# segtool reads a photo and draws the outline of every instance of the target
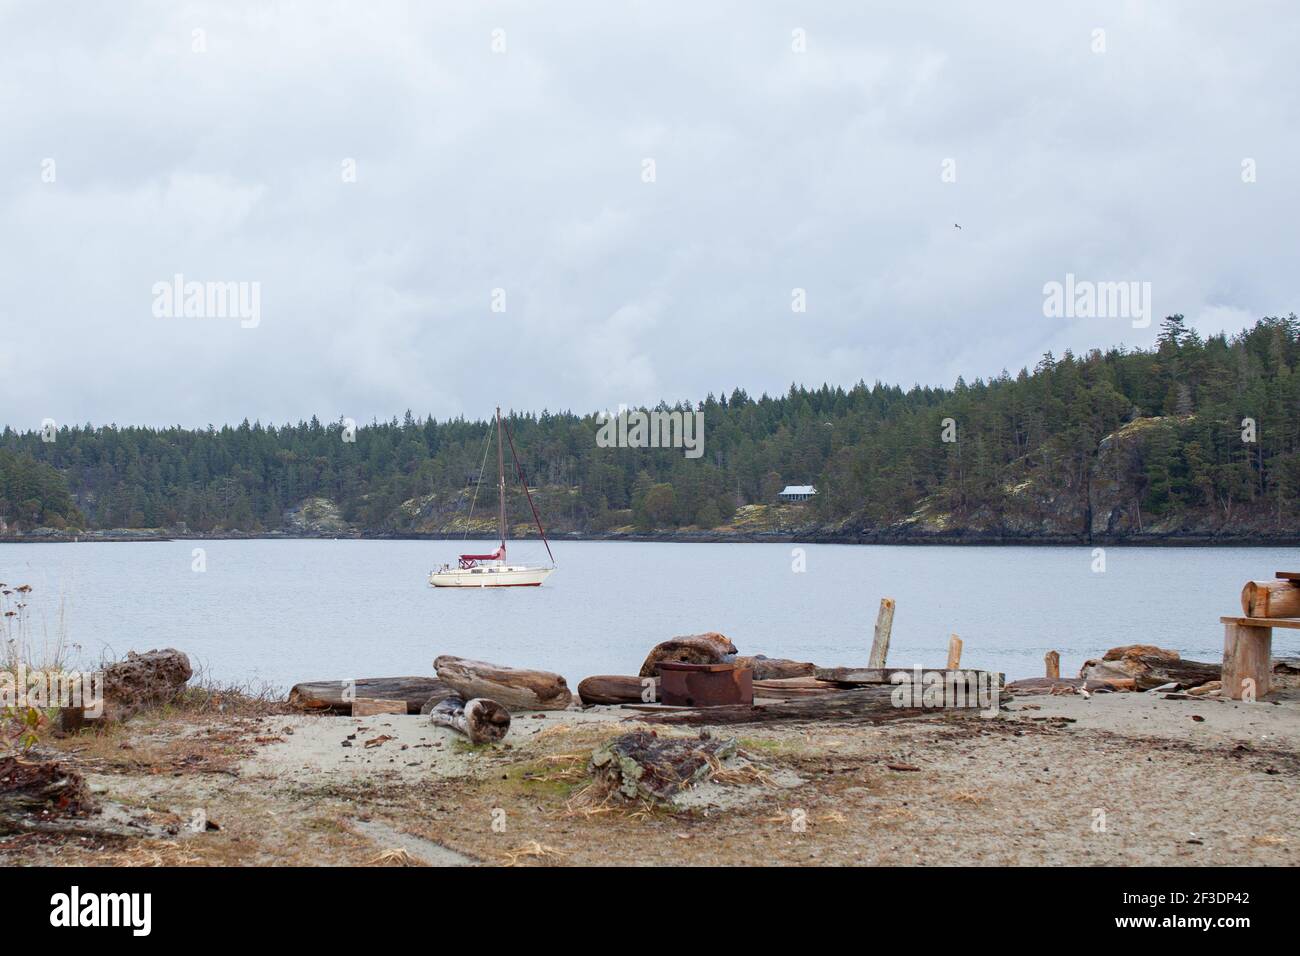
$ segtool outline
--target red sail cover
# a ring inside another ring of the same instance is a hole
[[[505,548],[502,544],[495,552],[488,554],[463,554],[459,556],[461,567],[468,567],[479,561],[500,560],[505,558]]]

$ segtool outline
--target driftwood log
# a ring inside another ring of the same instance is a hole
[[[659,677],[639,677],[620,675],[594,675],[583,680],[578,684],[578,693],[583,705],[635,703],[652,703],[659,700]]]
[[[467,701],[454,697],[448,697],[439,702],[430,712],[431,723],[445,726],[465,735],[473,745],[501,741],[510,728],[511,720],[509,711],[496,701],[484,698],[475,698]]]
[[[1221,678],[1222,664],[1184,660],[1177,652],[1150,645],[1130,645],[1111,649],[1100,660],[1094,659],[1085,662],[1079,673],[1080,678],[1101,683],[1129,679],[1134,680],[1137,690],[1144,691],[1172,683],[1185,688],[1198,686]]]
[[[667,661],[684,663],[711,664],[733,661],[737,651],[731,641],[720,633],[708,632],[700,634],[674,637],[657,645],[646,658],[639,672],[639,676],[648,677],[657,675],[657,664]]]
[[[802,699],[790,700],[767,705],[727,705],[687,711],[675,711],[661,714],[641,715],[627,719],[652,724],[701,726],[797,721],[802,722],[833,720],[857,721],[874,724],[905,718],[931,716],[968,715],[978,713],[979,702],[972,698],[969,706],[963,708],[941,707],[895,706],[894,693],[897,688],[885,685],[874,685]],[[999,704],[1007,702],[1011,696],[1002,691]]]
[[[354,700],[360,698],[406,701],[408,714],[418,714],[428,701],[438,701],[455,694],[454,690],[441,681],[429,677],[407,676],[401,677],[359,679],[355,681],[324,681],[299,683],[290,690],[289,703],[314,711],[327,711],[342,714],[351,714]]]
[[[434,663],[439,679],[446,683],[463,699],[488,698],[512,711],[525,710],[565,710],[572,703],[572,695],[563,676],[549,672],[504,666],[447,655],[437,657]]]
[[[187,655],[177,649],[150,650],[144,653],[128,652],[126,659],[107,665],[103,670],[104,719],[111,721],[122,721],[143,710],[170,702],[181,692],[193,674]]]
[[[1115,679],[1104,681],[1095,679],[1069,678],[1050,678],[1044,677],[1023,679],[1010,682],[1006,685],[1006,691],[1016,696],[1073,693],[1077,690],[1085,690],[1089,692],[1129,692],[1138,690],[1134,679]]]
[[[736,657],[734,663],[740,668],[748,668],[752,670],[755,681],[810,677],[814,675],[816,667],[814,663],[769,658],[764,655]]]

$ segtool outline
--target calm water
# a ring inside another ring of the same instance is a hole
[[[1041,675],[1045,650],[1060,650],[1063,673],[1074,674],[1082,661],[1120,643],[1155,643],[1203,661],[1221,658],[1221,614],[1239,613],[1238,595],[1243,582],[1300,565],[1296,549],[1108,548],[1106,573],[1092,574],[1089,548],[799,546],[806,552],[806,572],[794,573],[789,544],[694,544],[561,541],[555,546],[561,569],[541,589],[453,590],[428,588],[427,572],[460,551],[463,542],[279,540],[39,545],[0,544],[0,581],[33,584],[32,609],[53,628],[62,600],[70,639],[89,657],[174,645],[220,679],[265,681],[285,689],[299,680],[431,673],[434,657],[446,653],[561,672],[573,685],[593,673],[635,674],[649,647],[673,635],[717,629],[743,652],[833,664],[865,664],[880,596],[898,601],[889,664],[943,664],[949,632],[963,637],[965,665],[1005,671],[1010,678]],[[1276,630],[1274,654],[1300,654],[1297,631]],[[532,561],[545,556],[539,543],[520,542],[511,558]],[[191,570],[194,547],[206,549],[206,572]]]

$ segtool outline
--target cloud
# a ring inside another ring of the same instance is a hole
[[[493,406],[590,410],[733,389],[783,393],[791,381],[948,383],[1033,364],[1044,351],[1151,343],[1156,332],[1113,319],[1044,319],[1041,286],[1070,272],[1095,281],[1151,281],[1158,312],[1182,311],[1204,333],[1297,307],[1292,235],[1300,206],[1300,181],[1289,171],[1300,146],[1300,92],[1285,82],[1300,12],[1280,3],[1255,12],[1145,2],[1076,10],[1022,1],[991,15],[977,4],[865,12],[851,5],[796,8],[748,3],[575,3],[558,12],[519,1],[483,5],[292,3],[254,9],[207,3],[72,4],[60,18],[11,4],[0,16],[0,408],[7,423],[33,428],[44,418],[165,424],[401,415],[484,415]],[[151,286],[178,273],[195,280],[260,282],[263,321],[253,330],[232,321],[157,320],[150,311]],[[794,287],[807,289],[808,312],[790,311]],[[506,312],[491,311],[496,288],[506,290]],[[804,30],[806,52],[792,50],[793,30]]]

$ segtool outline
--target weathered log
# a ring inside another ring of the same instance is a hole
[[[748,668],[752,670],[754,681],[774,680],[807,677],[813,677],[816,668],[813,663],[769,658],[763,655],[735,657],[735,663],[738,668]]]
[[[881,599],[877,620],[873,636],[873,641],[868,662],[870,667],[884,668],[886,664],[892,629],[892,625],[895,608],[895,603],[892,598],[886,597]]]
[[[441,700],[456,693],[452,688],[436,678],[417,676],[404,677],[369,678],[352,681],[324,681],[299,683],[290,690],[289,703],[310,710],[351,714],[353,702],[358,698],[405,700],[408,714],[418,714],[427,702]]]
[[[768,705],[732,705],[643,716],[627,719],[652,724],[701,726],[796,721],[801,722],[835,720],[855,721],[875,724],[904,718],[952,715],[969,715],[979,713],[980,703],[972,697],[966,707],[895,706],[895,694],[900,688],[876,685],[799,700],[790,700]],[[999,704],[1009,701],[1011,696],[1002,691],[999,696]]]
[[[1138,690],[1144,691],[1170,683],[1185,687],[1193,687],[1221,678],[1221,664],[1184,660],[1176,652],[1148,645],[1133,645],[1125,647],[1110,649],[1103,658],[1086,661],[1079,672],[1081,678],[1100,682],[1133,679]]]
[[[724,740],[674,737],[660,737],[651,731],[638,730],[620,736],[593,751],[589,767],[599,789],[632,800],[668,801],[680,791],[709,776],[718,762],[736,754],[737,740],[733,738]]]
[[[504,666],[447,655],[442,655],[433,662],[439,678],[464,699],[488,698],[512,710],[565,710],[572,703],[572,696],[563,676],[549,672]]]
[[[643,677],[656,676],[658,663],[666,661],[702,664],[722,663],[732,661],[737,652],[733,643],[721,633],[707,632],[702,634],[679,636],[656,645],[644,661],[638,675]]]
[[[578,686],[578,693],[583,705],[634,703],[651,703],[659,700],[659,677],[639,677],[619,675],[593,675],[582,680]]]
[[[497,701],[484,698],[476,698],[466,701],[456,697],[449,697],[440,701],[431,711],[429,715],[432,723],[450,728],[465,735],[473,745],[500,741],[507,735],[511,722],[510,712]]]
[[[103,718],[110,721],[122,721],[144,709],[168,703],[176,698],[193,674],[188,656],[176,649],[151,650],[144,653],[128,652],[126,659],[109,664],[103,668]]]
[[[1300,617],[1300,581],[1284,579],[1246,582],[1241,594],[1241,606],[1246,617],[1273,618]]]

